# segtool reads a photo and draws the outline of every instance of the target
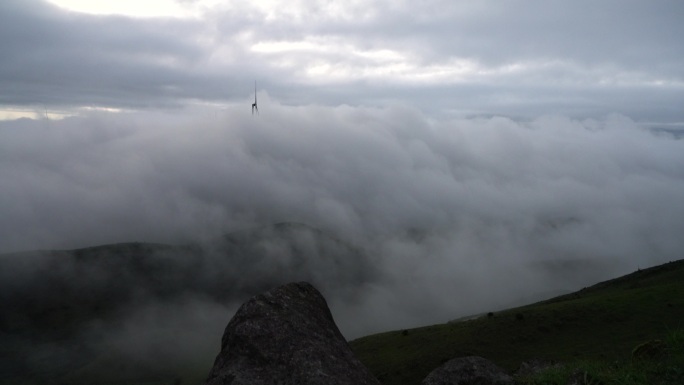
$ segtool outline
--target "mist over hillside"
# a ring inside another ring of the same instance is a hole
[[[386,108],[309,106],[305,108],[285,106],[263,94],[261,98],[263,113],[256,119],[237,106],[223,109],[187,109],[175,112],[99,113],[53,121],[21,120],[0,122],[0,176],[2,182],[0,229],[0,251],[72,249],[134,241],[172,245],[202,243],[236,231],[285,221],[305,223],[365,251],[382,278],[365,289],[363,301],[332,307],[345,314],[353,308],[367,309],[363,322],[345,329],[350,335],[433,322],[507,305],[510,301],[540,293],[573,289],[646,266],[681,258],[683,247],[684,207],[677,204],[684,189],[684,142],[676,136],[643,128],[627,117],[618,115],[579,120],[557,115],[517,121],[503,116],[437,120],[409,107],[395,106]],[[344,277],[359,273],[352,268]]]
[[[284,281],[309,280],[321,289],[341,330],[348,339],[380,331],[431,324],[545,298],[652,265],[682,258],[684,209],[679,203],[684,186],[684,142],[673,134],[649,131],[623,115],[579,120],[555,115],[520,121],[502,117],[436,120],[407,107],[372,108],[311,106],[304,108],[283,106],[263,95],[258,120],[237,108],[108,114],[98,113],[52,121],[22,120],[0,122],[0,208],[0,247],[4,260],[22,261],[12,269],[1,269],[4,302],[45,312],[5,322],[12,326],[40,322],[47,329],[49,311],[41,300],[68,306],[72,297],[83,303],[68,314],[78,321],[84,308],[96,321],[76,324],[85,346],[48,345],[39,363],[63,351],[88,352],[94,342],[154,367],[150,360],[170,355],[158,362],[185,362],[181,351],[204,351],[208,358],[215,354],[220,335],[232,313],[248,296]],[[20,335],[10,346],[22,346],[41,335]],[[75,250],[64,252],[18,253],[27,250]]]
[[[371,258],[358,249],[307,225],[288,223],[280,224],[232,233],[205,243],[175,246],[158,244],[128,243],[61,251],[39,251],[0,255],[0,327],[4,366],[3,373],[37,374],[73,370],[97,357],[114,356],[131,363],[144,363],[147,371],[168,370],[168,366],[209,364],[218,346],[223,328],[239,305],[252,296],[288,282],[305,280],[313,283],[334,299],[353,302],[363,295],[363,287],[379,277]]]

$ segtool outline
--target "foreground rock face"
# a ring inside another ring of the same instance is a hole
[[[512,377],[507,374],[500,368],[491,362],[481,357],[473,356],[453,359],[434,370],[422,381],[422,385],[512,385],[514,382]]]
[[[322,295],[310,284],[302,282],[288,284],[254,297],[242,305],[226,327],[222,340],[222,348],[206,381],[206,385],[258,385],[262,384],[295,385],[325,384],[330,385],[348,385],[380,384],[354,355],[335,324],[326,302]]]

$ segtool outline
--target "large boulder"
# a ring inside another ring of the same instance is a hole
[[[324,298],[311,284],[301,282],[287,284],[252,298],[243,304],[228,324],[223,335],[221,350],[209,374],[206,385],[266,385],[311,385],[315,384],[336,385],[362,385],[367,384],[380,385],[368,370],[354,355],[335,323]]]
[[[455,358],[447,362],[433,371],[422,381],[421,385],[512,385],[514,382],[513,378],[493,363],[483,358],[474,356],[469,357]]]

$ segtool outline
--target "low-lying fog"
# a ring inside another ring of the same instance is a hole
[[[362,250],[368,261],[368,276],[357,282],[354,264],[309,264],[296,274],[281,269],[297,269],[296,264],[278,264],[276,257],[230,277],[248,282],[263,274],[324,282],[331,278],[356,282],[339,289],[322,288],[341,331],[350,339],[380,331],[426,325],[551,296],[645,267],[681,258],[684,247],[684,142],[672,133],[647,130],[625,116],[612,115],[593,120],[576,120],[561,116],[545,116],[520,122],[499,116],[437,121],[403,106],[377,109],[350,107],[287,107],[268,100],[267,94],[260,95],[261,115],[253,117],[240,108],[188,110],[169,113],[94,114],[60,120],[21,120],[0,122],[0,253],[28,250],[66,249],[133,241],[172,244],[205,243],[231,232],[283,222],[303,223]],[[131,310],[110,329],[107,323],[92,323],[84,333],[99,334],[115,350],[150,358],[153,351],[172,355],[199,349],[217,350],[223,328],[244,298],[231,298],[221,301],[189,293],[155,307],[152,301]],[[23,266],[23,275],[5,271],[1,284],[15,289],[36,278],[32,274],[51,274],[43,268]],[[184,348],[159,349],[170,344]],[[348,275],[335,270],[350,269]]]

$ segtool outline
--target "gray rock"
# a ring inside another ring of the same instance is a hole
[[[254,297],[242,305],[226,327],[222,340],[222,347],[209,374],[206,385],[261,385],[309,385],[315,384],[338,385],[361,385],[368,384],[379,385],[379,383],[362,363],[355,357],[346,341],[335,324],[325,299],[312,285],[303,282],[288,284]]]
[[[475,356],[470,357],[456,358],[451,360],[434,370],[422,381],[421,385],[512,385],[514,382],[513,378],[502,369],[491,362],[483,358]]]

